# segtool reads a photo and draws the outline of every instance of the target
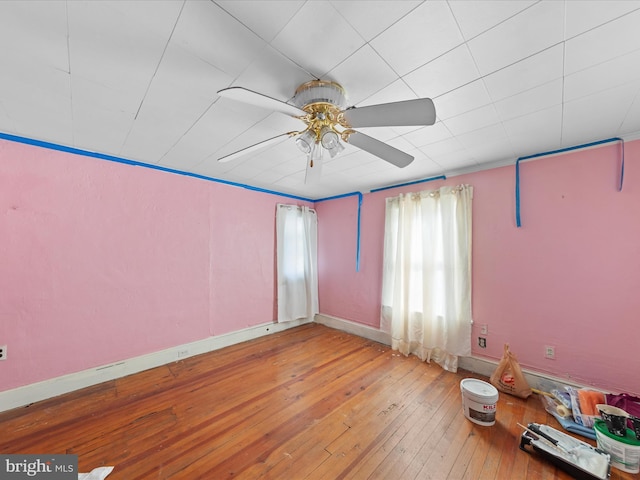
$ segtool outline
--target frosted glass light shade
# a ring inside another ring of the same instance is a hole
[[[312,152],[312,149],[315,143],[316,137],[315,133],[311,130],[307,130],[295,140],[298,147],[301,151],[308,154]]]

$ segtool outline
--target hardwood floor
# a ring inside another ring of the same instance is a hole
[[[389,347],[314,323],[181,361],[0,414],[0,453],[77,453],[80,471],[87,472],[101,465],[115,465],[107,480],[168,479],[417,479],[564,479],[571,478],[539,457],[518,450],[521,429],[516,423],[538,422],[558,426],[534,395],[527,401],[501,394],[497,409],[497,422],[493,427],[475,425],[463,416],[459,381],[475,375],[462,371],[456,374],[392,351]],[[611,480],[638,478],[612,469]]]

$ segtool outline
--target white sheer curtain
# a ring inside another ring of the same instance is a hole
[[[392,348],[406,355],[415,354],[424,361],[433,360],[449,371],[457,371],[458,357],[471,355],[471,246],[472,186],[462,185],[390,198],[386,202],[381,327],[392,334]]]
[[[276,216],[277,262],[277,287],[278,321],[282,322],[305,318],[312,318],[318,311],[317,249],[317,219],[315,211],[304,206],[278,204]]]

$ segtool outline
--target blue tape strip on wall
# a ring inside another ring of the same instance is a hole
[[[562,153],[574,150],[586,148],[612,142],[621,142],[621,155],[620,178],[618,189],[618,191],[622,191],[624,175],[624,140],[618,137],[614,137],[608,139],[581,145],[527,156],[520,157],[516,160],[515,167],[515,205],[516,211],[515,215],[516,219],[516,226],[521,228],[521,202],[520,179],[520,162],[526,160],[554,154]]]

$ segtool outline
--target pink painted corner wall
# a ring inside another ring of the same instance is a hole
[[[275,239],[274,229],[275,203],[287,201],[281,197],[146,168],[138,167],[0,140],[0,344],[8,344],[8,360],[0,363],[0,391],[111,363],[275,320]]]
[[[504,167],[452,178],[364,195],[362,207],[360,272],[355,271],[357,197],[349,197],[317,204],[320,223],[319,243],[320,269],[320,312],[374,327],[379,327],[385,198],[409,191],[416,191],[463,183],[474,185],[473,224],[473,355],[499,360],[504,343],[509,343],[523,367],[611,391],[640,394],[640,353],[640,141],[626,143],[625,183],[622,191],[618,192],[620,145],[614,143],[521,163],[522,228],[515,228],[515,167]],[[482,324],[488,325],[487,349],[476,346]],[[544,345],[555,346],[556,360],[544,359]]]

